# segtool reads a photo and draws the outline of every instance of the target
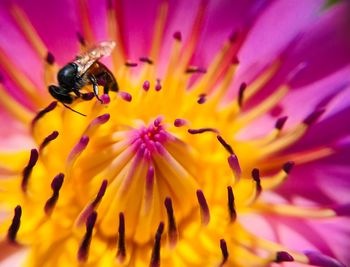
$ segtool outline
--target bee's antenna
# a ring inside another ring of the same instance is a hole
[[[64,107],[65,107],[70,110],[76,113],[85,117],[86,117],[86,115],[77,111],[63,103],[62,103]]]

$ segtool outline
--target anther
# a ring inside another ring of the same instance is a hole
[[[119,91],[118,94],[122,99],[128,102],[131,102],[132,100],[132,95],[129,93],[121,91]]]
[[[22,191],[25,192],[27,191],[28,182],[33,168],[37,162],[39,155],[37,150],[36,149],[32,149],[30,154],[30,158],[28,163],[26,167],[25,167],[23,171],[23,175],[21,185]]]
[[[53,195],[47,201],[45,205],[44,210],[46,214],[50,214],[55,206],[57,201],[59,197],[59,192],[62,186],[64,179],[64,175],[63,173],[59,173],[52,181],[51,186],[52,191],[53,189]]]
[[[204,68],[194,66],[190,66],[186,69],[185,73],[188,74],[198,73],[199,74],[203,74],[207,72],[208,71]]]
[[[174,124],[175,127],[180,127],[185,125],[186,124],[186,120],[182,119],[175,119]]]
[[[123,262],[126,256],[125,236],[125,222],[124,213],[120,212],[122,213],[119,213],[119,220],[118,239],[118,244],[117,257],[121,263],[122,262]]]
[[[322,109],[318,109],[314,111],[303,120],[303,123],[307,125],[310,125],[316,121],[325,111],[325,110],[323,107]]]
[[[226,262],[229,256],[229,255],[226,242],[224,239],[221,239],[220,242],[220,247],[222,254],[222,258],[223,256],[220,266],[223,266]]]
[[[103,104],[107,104],[110,103],[110,98],[108,94],[104,94],[100,97],[103,103]]]
[[[289,174],[295,164],[293,161],[289,161],[285,163],[282,168],[283,169],[285,173]]]
[[[135,67],[139,64],[136,63],[127,61],[126,63],[125,61],[125,66],[128,67]]]
[[[59,134],[58,131],[54,131],[46,137],[41,144],[39,148],[39,151],[42,151],[44,147],[46,147],[49,143],[57,138]]]
[[[57,104],[57,101],[52,101],[54,102],[51,102],[48,106],[37,113],[37,114],[32,121],[32,127],[34,126],[36,122],[46,114],[51,111],[55,108],[56,108]]]
[[[182,36],[181,32],[177,31],[173,34],[173,38],[176,39],[176,40],[181,42],[182,38]]]
[[[241,176],[241,168],[239,163],[238,158],[235,154],[231,154],[228,158],[228,163],[231,169],[236,177],[237,178],[239,179]]]
[[[345,267],[347,266],[334,259],[328,256],[322,254],[316,251],[307,251],[303,253],[305,254],[305,255],[308,259],[308,264],[311,265],[323,267]]]
[[[246,83],[242,83],[239,88],[238,97],[238,106],[241,107],[242,107],[244,97],[244,93],[247,87],[247,84]]]
[[[155,89],[156,91],[160,91],[162,88],[160,81],[160,79],[157,79],[156,82]]]
[[[279,263],[286,262],[290,262],[294,261],[294,259],[288,252],[282,251],[278,251],[276,254],[276,256],[274,262]]]
[[[143,86],[143,90],[148,91],[150,88],[150,83],[147,79],[145,82],[144,80]]]
[[[89,250],[90,245],[92,236],[93,230],[97,217],[97,214],[94,210],[94,212],[90,214],[86,221],[86,232],[81,244],[79,248],[77,257],[79,261],[83,262],[87,261]]]
[[[168,219],[168,235],[169,241],[171,246],[174,246],[176,244],[177,240],[177,230],[172,203],[171,199],[168,197],[167,197],[164,202],[166,208]]]
[[[252,177],[256,184],[256,194],[255,199],[257,199],[261,193],[262,189],[260,177],[260,173],[259,169],[255,168],[252,171]]]
[[[85,46],[86,46],[86,42],[85,39],[80,32],[76,32],[76,35],[78,40],[80,44],[80,45]]]
[[[200,207],[201,219],[203,225],[207,225],[209,223],[210,219],[210,213],[208,205],[205,197],[202,190],[197,190],[196,193],[198,202]]]
[[[89,142],[89,137],[87,136],[82,136],[79,142],[75,146],[70,153],[67,160],[68,162],[68,163],[72,164],[75,160],[83,151],[87,146]]]
[[[160,265],[160,256],[161,242],[161,238],[164,228],[164,223],[162,222],[161,221],[156,232],[154,245],[153,248],[150,264],[150,267],[159,267]]]
[[[198,97],[197,103],[200,104],[204,104],[206,101],[206,94],[200,94]]]
[[[91,214],[100,202],[105,193],[107,186],[108,182],[107,180],[103,180],[99,190],[94,200],[87,205],[80,214],[77,219],[76,224],[78,226],[82,225],[85,220],[86,222],[87,217]]]
[[[280,130],[282,130],[283,126],[284,126],[286,121],[287,121],[288,117],[289,116],[283,116],[285,117],[281,117],[278,119],[277,120],[275,124],[275,129]]]
[[[207,132],[211,132],[218,133],[218,130],[214,128],[202,128],[198,129],[188,129],[188,133],[193,134],[199,134]]]
[[[229,186],[227,187],[228,199],[228,206],[230,221],[233,222],[236,220],[237,216],[236,210],[235,207],[235,202],[234,197],[233,190],[231,186]]]
[[[12,220],[12,222],[9,228],[7,233],[7,237],[8,241],[12,243],[16,243],[16,236],[20,226],[21,221],[22,209],[19,205],[15,207],[14,212],[14,216]]]
[[[46,59],[46,61],[49,65],[53,65],[55,61],[55,59],[52,53],[50,52],[48,52],[45,61]]]
[[[232,155],[233,153],[234,155],[234,152],[231,146],[219,135],[217,137],[218,140],[222,145],[228,152],[228,153]]]
[[[146,57],[140,57],[139,59],[140,61],[148,64],[151,65],[153,64],[153,62],[150,58]]]

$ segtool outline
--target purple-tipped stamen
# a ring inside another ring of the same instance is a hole
[[[14,212],[14,218],[13,216],[12,222],[9,228],[7,233],[7,237],[8,241],[12,243],[16,243],[16,236],[18,231],[20,227],[22,211],[21,205],[20,207],[19,205],[15,207]]]
[[[182,35],[180,31],[177,31],[173,34],[173,38],[176,40],[181,42],[182,40]]]
[[[202,128],[198,129],[188,129],[188,133],[193,134],[199,134],[207,132],[211,132],[218,133],[218,130],[214,128]]]
[[[165,223],[161,222],[158,227],[155,237],[155,240],[153,248],[152,253],[150,264],[150,267],[159,267],[160,265],[160,257],[161,241],[161,237],[164,230],[164,224]]]
[[[277,120],[275,124],[275,129],[279,130],[283,130],[282,129],[286,122],[288,118],[288,116],[283,116],[285,117],[282,117],[278,119]]]
[[[195,74],[193,73],[201,74],[199,73],[203,74],[207,72],[208,71],[204,68],[193,66],[191,66],[187,68],[185,72],[187,74]]]
[[[156,82],[155,89],[156,91],[160,91],[162,88],[161,84],[160,79],[157,79]]]
[[[55,206],[59,197],[59,192],[62,186],[64,179],[64,175],[63,173],[59,173],[53,180],[51,184],[51,187],[53,191],[53,194],[47,201],[44,208],[45,213],[47,214],[51,213]]]
[[[282,251],[278,251],[276,254],[274,262],[278,263],[287,262],[293,262],[294,260],[294,259],[288,252]]]
[[[56,108],[57,104],[57,101],[52,101],[54,102],[51,102],[48,106],[37,113],[37,114],[32,121],[31,126],[32,124],[32,128],[36,123],[39,119],[40,119],[46,114]]]
[[[233,153],[234,155],[234,152],[231,146],[219,135],[217,137],[218,140],[221,144],[228,152],[228,153],[232,155]]]
[[[118,238],[118,243],[117,256],[120,262],[121,262],[125,259],[126,255],[125,235],[125,218],[123,213],[119,213],[119,219]]]
[[[289,161],[285,163],[282,168],[285,173],[289,174],[294,166],[295,164],[295,162],[293,161]]]
[[[228,259],[229,255],[226,242],[224,239],[221,239],[220,242],[220,247],[222,254],[222,261],[220,265],[221,266],[223,266],[226,262]]]
[[[235,201],[232,187],[230,186],[227,187],[228,199],[228,206],[230,221],[233,222],[235,221],[237,217],[237,213],[235,207]]]
[[[204,104],[205,103],[207,99],[206,98],[206,94],[200,94],[198,97],[197,103],[200,104]]]
[[[210,219],[210,213],[208,205],[206,199],[202,190],[197,190],[196,193],[198,202],[200,207],[201,219],[203,225],[207,225],[209,223]]]
[[[110,102],[110,98],[108,94],[104,94],[100,97],[101,99],[103,104],[109,104]]]
[[[239,163],[238,158],[235,154],[231,154],[228,158],[228,163],[235,176],[239,179],[241,176],[241,168]]]
[[[68,157],[68,161],[72,161],[73,160],[82,153],[82,152],[87,146],[89,142],[89,137],[87,136],[83,136],[75,147],[73,148]]]
[[[177,241],[177,230],[175,218],[173,208],[171,199],[168,197],[167,197],[164,202],[166,208],[168,219],[168,235],[169,241],[171,245],[175,245]]]
[[[83,262],[87,261],[88,257],[91,240],[94,226],[97,218],[97,214],[95,211],[87,218],[86,223],[86,232],[83,239],[78,251],[78,255],[77,256],[79,261]]]
[[[244,97],[244,93],[247,87],[247,84],[243,82],[240,86],[239,88],[238,97],[238,106],[241,107],[242,107]]]
[[[255,199],[258,198],[261,193],[262,189],[260,175],[260,173],[259,169],[255,168],[252,171],[252,177],[256,184],[256,194]]]
[[[314,111],[306,117],[303,121],[304,124],[309,125],[313,124],[325,111],[327,109],[322,108],[320,109],[318,109]]]
[[[48,52],[45,61],[46,59],[46,61],[49,65],[53,65],[55,61],[54,55],[50,52]]]
[[[146,57],[140,57],[139,59],[140,61],[148,64],[151,65],[153,64],[153,62],[150,58]]]
[[[150,83],[147,79],[145,82],[144,80],[143,87],[144,92],[145,91],[149,91],[150,87]]]
[[[126,63],[125,61],[125,66],[128,67],[137,67],[138,64],[134,62],[131,62],[127,61]]]
[[[186,120],[182,119],[175,119],[174,124],[175,127],[181,127],[185,125],[187,123]]]
[[[78,41],[80,44],[80,45],[85,46],[86,46],[86,42],[84,37],[83,36],[80,32],[76,32],[76,34]]]
[[[57,138],[59,134],[58,131],[54,131],[44,139],[39,148],[39,151],[43,150],[43,148],[47,146],[49,143]]]
[[[26,192],[27,190],[28,183],[33,167],[36,165],[39,155],[38,151],[36,149],[32,149],[30,154],[30,158],[28,163],[26,167],[24,169],[22,174],[22,178],[21,187],[23,192]]]

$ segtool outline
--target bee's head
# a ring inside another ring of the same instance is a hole
[[[57,75],[57,79],[59,83],[60,86],[65,88],[67,89],[71,89],[73,88],[77,78],[78,70],[77,65],[73,63],[70,63],[61,68]]]

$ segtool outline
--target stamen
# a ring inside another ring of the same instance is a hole
[[[40,119],[46,114],[56,108],[57,104],[57,101],[52,101],[54,102],[51,102],[48,106],[37,113],[37,114],[32,121],[31,125],[32,127],[33,128],[35,124],[36,124],[39,119]]]
[[[262,189],[260,177],[260,173],[259,169],[255,168],[252,171],[252,175],[254,182],[255,180],[256,186],[256,192],[254,197],[254,201],[258,198],[261,193]]]
[[[321,108],[323,109],[318,109],[314,111],[303,120],[303,123],[309,126],[310,125],[316,121],[325,111],[327,109]]]
[[[295,164],[293,161],[288,161],[290,162],[285,163],[282,168],[286,174],[289,174]]]
[[[78,226],[82,225],[85,220],[89,217],[96,207],[97,207],[105,193],[107,186],[108,182],[107,180],[103,180],[99,190],[94,200],[85,207],[78,217],[76,224]]]
[[[171,199],[168,197],[167,196],[164,203],[166,208],[168,219],[168,236],[170,245],[173,246],[176,244],[177,240],[177,230],[172,203]]]
[[[144,91],[148,91],[150,88],[150,83],[147,79],[145,82],[144,80],[143,87]]]
[[[284,125],[288,118],[288,116],[285,116],[280,118],[276,121],[275,125],[275,129],[279,130],[280,131],[281,131]]]
[[[79,261],[83,262],[87,261],[89,250],[90,245],[92,236],[93,230],[97,217],[97,213],[95,211],[87,218],[86,223],[86,232],[81,244],[79,248],[77,257]]]
[[[235,207],[235,202],[234,197],[233,190],[231,186],[229,186],[227,187],[228,195],[228,205],[230,220],[230,222],[234,222],[236,220],[237,216],[236,210]]]
[[[304,253],[307,258],[308,258],[308,264],[323,267],[345,267],[345,265],[332,258],[325,255],[320,254],[319,252],[313,251],[307,251]]]
[[[244,93],[247,87],[247,84],[246,83],[242,83],[240,86],[238,96],[238,106],[241,107],[242,107],[244,97]]]
[[[54,208],[59,197],[59,192],[62,186],[64,179],[64,175],[63,173],[59,173],[53,180],[51,184],[51,187],[53,191],[53,193],[52,197],[48,199],[45,205],[44,210],[46,214],[50,214]]]
[[[176,31],[173,35],[173,38],[180,42],[182,41],[182,35],[180,31]]]
[[[154,177],[154,168],[153,166],[149,166],[146,177],[146,181],[145,204],[145,210],[148,211],[150,207],[153,195]]]
[[[29,179],[30,176],[33,168],[37,162],[39,155],[37,150],[32,148],[29,161],[27,165],[24,169],[23,172],[23,176],[21,186],[23,192],[26,193]]]
[[[160,91],[162,88],[160,81],[160,79],[157,79],[156,82],[155,89],[156,91]]]
[[[294,259],[288,252],[282,251],[278,251],[276,254],[276,256],[274,262],[279,263],[286,262],[290,262],[294,261]]]
[[[197,102],[199,104],[204,104],[206,101],[206,96],[208,95],[204,94],[200,94],[198,99]]]
[[[226,242],[224,239],[221,239],[220,242],[220,246],[222,254],[222,256],[223,258],[221,263],[220,266],[223,266],[226,262],[229,256],[229,255]]]
[[[125,236],[125,222],[124,213],[120,212],[122,213],[119,213],[119,224],[118,235],[119,233],[118,240],[118,245],[117,256],[120,262],[123,262],[126,256]]]
[[[138,59],[142,62],[146,63],[150,65],[153,65],[153,62],[150,58],[146,57],[141,57]]]
[[[14,210],[14,216],[12,220],[12,222],[9,228],[7,233],[7,237],[8,241],[12,243],[16,243],[16,236],[20,226],[21,220],[22,210],[21,206],[18,205]]]
[[[228,152],[230,155],[234,154],[234,152],[231,146],[219,135],[217,137],[218,140],[222,145]]]
[[[59,134],[58,131],[54,131],[44,139],[39,148],[40,153],[42,151],[44,147],[46,147],[49,143],[57,138]]]
[[[104,94],[100,97],[103,103],[103,104],[107,104],[110,103],[110,98],[108,94]]]
[[[183,126],[187,123],[186,120],[182,119],[175,119],[174,124],[175,127],[179,127]]]
[[[85,39],[80,32],[76,32],[76,34],[78,41],[82,47],[86,47],[86,43]]]
[[[51,52],[47,52],[47,55],[45,61],[46,59],[46,61],[49,65],[53,65],[55,63],[55,59],[52,53]]]
[[[238,158],[235,154],[231,154],[228,158],[228,162],[230,167],[234,174],[237,179],[240,179],[241,175],[241,168],[239,163]]]
[[[139,65],[137,63],[133,62],[131,62],[127,61],[126,63],[125,61],[125,66],[128,67],[136,67]]]
[[[209,223],[210,219],[210,214],[208,205],[203,192],[201,190],[197,190],[196,195],[197,195],[197,199],[200,207],[201,219],[203,225],[207,225]]]
[[[150,265],[150,267],[159,267],[160,265],[160,258],[161,240],[161,236],[163,232],[164,228],[164,224],[165,223],[161,222],[158,227],[155,237],[155,242],[153,248]]]
[[[193,134],[200,134],[206,132],[211,132],[218,133],[218,130],[214,128],[202,128],[198,129],[188,129],[188,133]]]
[[[122,99],[128,102],[131,102],[132,100],[132,95],[129,93],[121,91],[119,91],[118,94]]]
[[[69,155],[67,159],[67,167],[68,169],[71,168],[75,161],[84,150],[88,144],[89,142],[89,137],[87,136],[83,136],[78,143],[72,150]]]
[[[185,73],[188,74],[199,73],[203,73],[202,74],[206,73],[206,69],[199,67],[194,66],[190,66],[186,69]]]

